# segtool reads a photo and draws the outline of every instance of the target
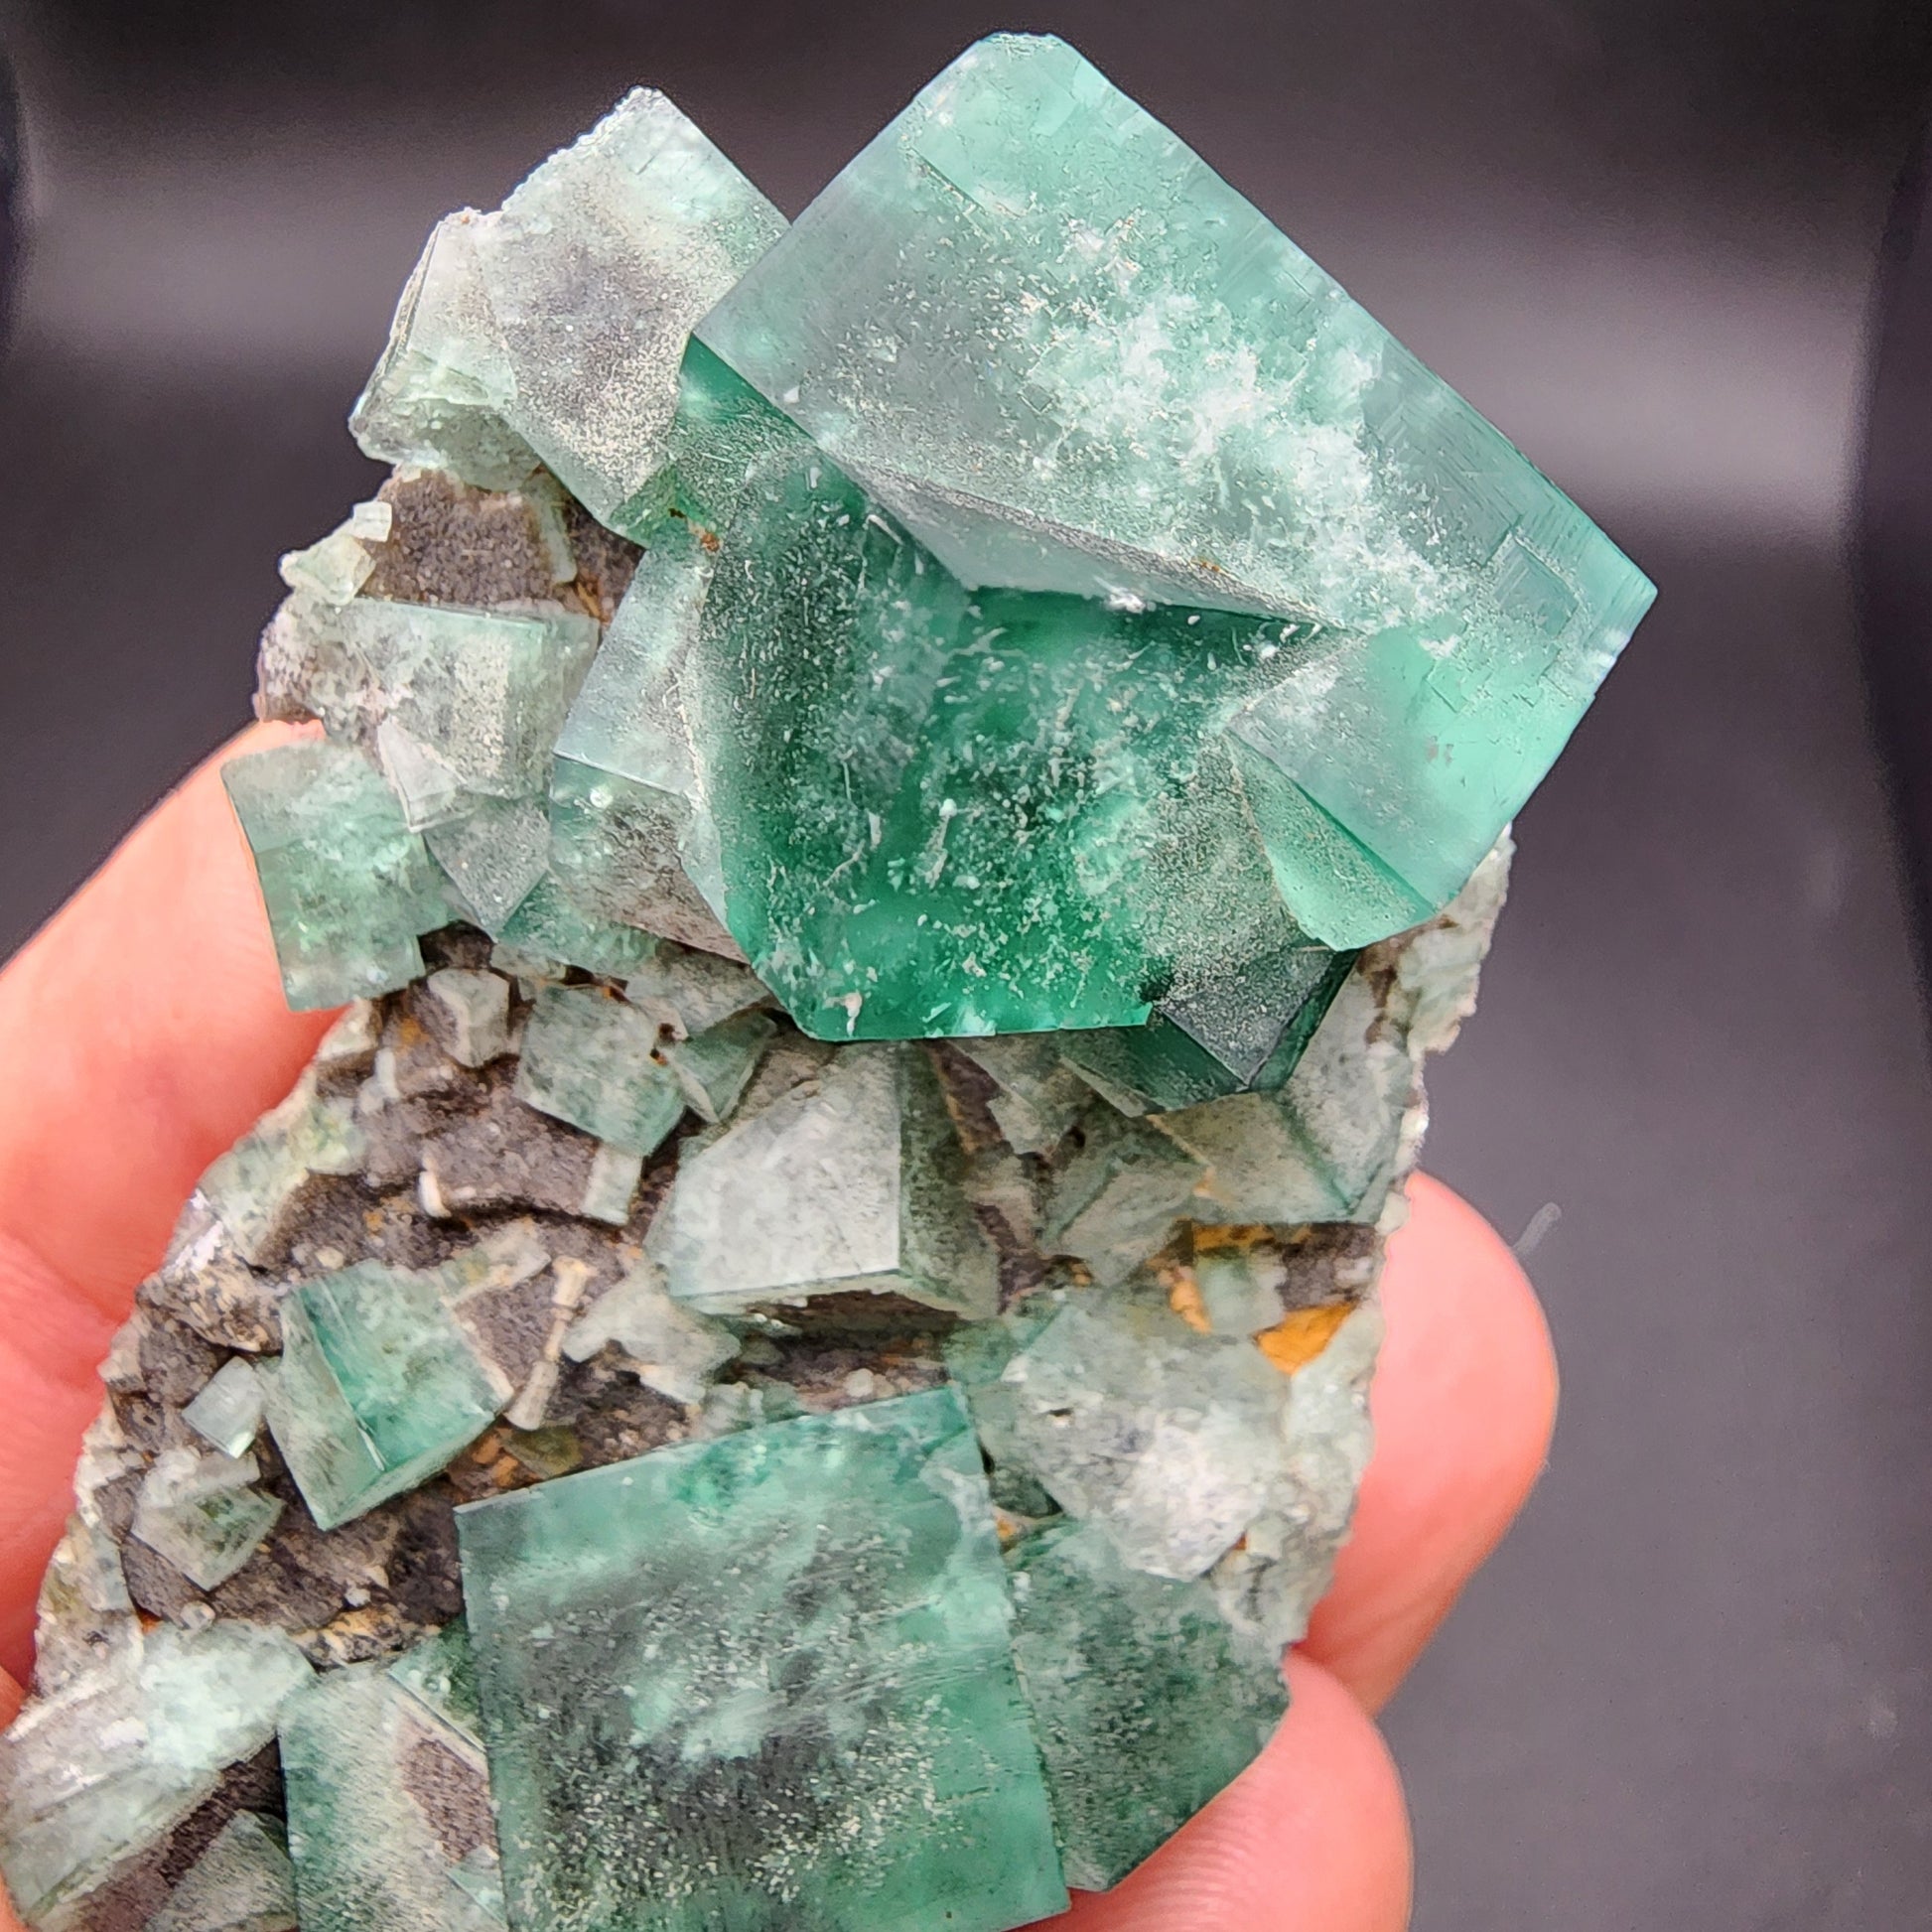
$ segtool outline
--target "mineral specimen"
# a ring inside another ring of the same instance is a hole
[[[0,1747],[0,1874],[36,1932],[643,1932],[720,1925],[1004,1931],[1123,1876],[1251,1761],[1286,1703],[1279,1663],[1326,1584],[1366,1460],[1378,1271],[1425,1122],[1421,1068],[1468,1013],[1509,862],[1505,822],[1563,743],[1649,592],[1566,499],[1199,161],[1057,41],[999,36],[948,68],[790,227],[667,101],[639,91],[487,215],[465,209],[436,228],[353,423],[364,448],[401,466],[336,532],[282,560],[290,595],[263,634],[257,708],[322,732],[228,765],[292,1005],[348,1005],[290,1096],[207,1173],[114,1349],[42,1603],[33,1697]]]

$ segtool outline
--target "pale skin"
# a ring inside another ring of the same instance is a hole
[[[277,741],[286,728],[258,727],[198,769],[153,812],[0,975],[0,1722],[10,1721],[31,1663],[35,1588],[68,1510],[79,1438],[101,1401],[96,1367],[202,1170],[288,1090],[333,1016],[286,1010],[249,861],[215,772],[219,758]],[[1525,1500],[1544,1462],[1556,1407],[1557,1374],[1542,1311],[1508,1248],[1474,1211],[1435,1180],[1417,1178],[1409,1224],[1393,1241],[1383,1287],[1389,1335],[1372,1397],[1378,1443],[1333,1588],[1287,1664],[1294,1706],[1268,1750],[1227,1792],[1111,1894],[1082,1896],[1054,1926],[1092,1932],[1397,1932],[1409,1919],[1412,1859],[1402,1785],[1373,1720]],[[0,1932],[22,1931],[0,1898]]]

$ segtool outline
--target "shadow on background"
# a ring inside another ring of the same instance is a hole
[[[1521,827],[1518,884],[1469,1037],[1438,1074],[1432,1165],[1533,1251],[1566,1367],[1566,1410],[1549,1480],[1388,1719],[1417,1811],[1423,1932],[1617,1932],[1648,1926],[1805,1932],[1932,1927],[1932,1688],[1922,1661],[1932,1584],[1931,1231],[1916,1210],[1932,1161],[1932,1105],[1886,806],[1870,751],[1843,551],[1873,252],[1929,71],[1925,10],[1864,0],[1474,0],[1449,7],[1062,4],[1003,16],[975,8],[466,4],[59,6],[0,9],[22,71],[37,230],[11,356],[0,368],[0,954],[26,936],[157,791],[244,717],[255,633],[276,600],[275,555],[326,530],[374,478],[340,427],[424,232],[446,207],[484,205],[635,79],[663,85],[783,205],[794,209],[966,38],[997,24],[1061,30],[1202,151],[1599,516],[1661,584],[1659,607]]]

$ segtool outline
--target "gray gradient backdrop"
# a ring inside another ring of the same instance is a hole
[[[1932,1561],[1932,1229],[1921,1209],[1932,1153],[1932,1102],[1890,830],[1867,735],[1843,551],[1861,398],[1864,313],[1885,201],[1929,76],[1924,7],[1840,0],[1466,0],[1466,4],[919,6],[410,4],[0,4],[0,30],[22,69],[38,232],[13,351],[0,372],[0,954],[59,902],[152,795],[244,716],[254,633],[276,599],[275,554],[328,528],[372,477],[340,428],[423,232],[447,206],[485,205],[634,79],[660,83],[793,209],[959,44],[996,24],[1061,30],[1181,132],[1601,518],[1661,584],[1660,606],[1520,828],[1519,882],[1473,1027],[1437,1081],[1432,1165],[1532,1252],[1567,1370],[1555,1462],[1526,1517],[1388,1717],[1416,1809],[1423,1931],[1889,1932],[1932,1925],[1932,1684],[1924,1660]]]

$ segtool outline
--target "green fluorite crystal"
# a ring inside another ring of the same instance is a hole
[[[490,1424],[500,1400],[477,1354],[431,1279],[370,1262],[338,1271],[292,1289],[282,1307],[283,1353],[265,1380],[268,1428],[318,1526],[331,1529],[431,1476]]]
[[[688,1103],[678,1078],[653,1056],[657,1028],[642,1012],[594,988],[551,987],[542,990],[526,1027],[514,1091],[528,1104],[630,1154],[648,1155],[670,1134]]]
[[[257,1439],[263,1416],[262,1383],[253,1365],[243,1356],[232,1356],[182,1411],[184,1422],[228,1456],[238,1458],[245,1454]]]
[[[417,937],[452,916],[421,836],[408,828],[396,796],[373,766],[350,748],[334,742],[282,746],[227,761],[221,775],[253,853],[288,1000],[297,1009],[326,1007],[403,986],[423,971]]]
[[[280,1705],[311,1673],[287,1635],[242,1624],[219,1624],[193,1636],[167,1626],[129,1636],[86,1673],[37,1705],[0,1737],[0,1871],[16,1909],[44,1932],[85,1932],[88,1897],[105,1891],[132,1861],[159,1843],[211,1794],[222,1771],[256,1752],[273,1737]]]
[[[369,455],[450,469],[476,483],[509,487],[542,460],[596,515],[612,517],[660,471],[674,399],[674,371],[689,329],[783,228],[782,216],[668,100],[639,88],[579,141],[535,171],[494,214],[458,213],[439,225],[403,299],[390,347],[357,405],[352,426]]]
[[[1035,1721],[1069,1884],[1088,1889],[1109,1889],[1225,1787],[1257,1755],[1288,1704],[1277,1656],[1267,1645],[1234,1634],[1206,1585],[1154,1578],[1124,1565],[1105,1537],[1090,1528],[1060,1526],[1024,1540],[1008,1555],[1017,1612],[1013,1641],[1023,1689]]]
[[[552,1932],[696,1932],[712,1927],[842,1927],[848,1932],[1002,1932],[1065,1904],[1037,1753],[1013,1675],[1009,1601],[976,1443],[955,1395],[944,1390],[683,1446],[470,1507],[458,1515],[511,1922]]]
[[[407,1658],[393,1670],[374,1662],[329,1672],[291,1700],[281,1716],[280,1746],[288,1797],[289,1835],[304,1932],[500,1932],[504,1919],[477,1896],[479,1878],[497,1885],[494,1835],[483,1756],[478,1739],[413,1692]]]
[[[243,1812],[228,1822],[185,1874],[160,1912],[149,1920],[142,1932],[298,1932],[293,1870],[280,1822]]]
[[[1059,41],[999,35],[964,54],[876,138],[697,328],[703,346],[791,419],[963,585],[1293,619],[1278,655],[1244,684],[1225,658],[1180,673],[1221,697],[1222,714],[1200,725],[1234,761],[1289,912],[1329,945],[1359,945],[1415,921],[1452,897],[1552,760],[1653,593],[1576,506],[1186,147]]]
[[[130,1535],[165,1558],[201,1589],[212,1589],[247,1563],[282,1514],[284,1503],[256,1488],[261,1473],[253,1455],[205,1454],[191,1448],[166,1450],[155,1460],[138,1493]]]
[[[647,1249],[665,1270],[671,1295],[716,1313],[761,1302],[852,1292],[890,1293],[980,1318],[998,1309],[997,1263],[964,1195],[962,1153],[935,1073],[919,1047],[882,1045],[843,1053],[822,1072],[735,1120],[716,1140],[685,1145],[670,1194],[650,1229]]]

